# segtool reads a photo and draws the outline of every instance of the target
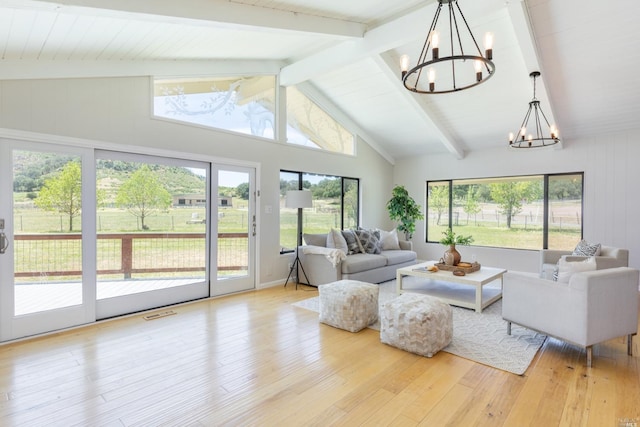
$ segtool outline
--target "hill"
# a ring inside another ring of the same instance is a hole
[[[14,158],[14,192],[38,192],[42,187],[45,181],[59,173],[67,162],[78,159],[77,156],[52,153],[43,153],[27,151],[15,151]],[[160,180],[172,195],[185,194],[204,194],[205,182],[205,177],[195,173],[188,168],[162,165],[150,165],[151,169],[156,172]],[[143,164],[135,162],[125,162],[117,160],[100,160],[96,171],[98,188],[109,191],[128,179],[130,175]]]

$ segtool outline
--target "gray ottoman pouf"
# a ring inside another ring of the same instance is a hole
[[[358,332],[378,320],[378,302],[379,286],[364,282],[352,280],[341,280],[319,286],[319,321],[325,324],[352,332]]]
[[[450,343],[453,335],[453,327],[452,310],[449,305],[434,297],[412,293],[405,293],[394,299],[384,304],[380,311],[381,322],[380,335],[381,342],[422,356],[431,357]]]

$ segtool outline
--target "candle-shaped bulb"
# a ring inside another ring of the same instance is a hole
[[[484,38],[485,44],[485,54],[487,59],[492,60],[492,54],[494,39],[493,33],[489,32],[488,31],[485,35],[485,40]]]
[[[428,71],[429,89],[432,93],[435,89],[435,82],[436,74],[435,69],[431,68]]]
[[[434,59],[438,59],[439,57],[439,32],[435,30],[433,30],[431,34],[432,57]]]
[[[409,56],[405,54],[400,57],[400,63],[401,71],[406,72],[408,71],[410,58],[409,57]]]
[[[477,82],[480,82],[482,79],[482,62],[478,60],[474,61],[474,66],[476,74],[476,78]]]
[[[509,134],[509,139],[510,145],[513,141],[514,139],[514,135],[511,131]]]
[[[526,127],[522,127],[521,132],[521,137],[523,141],[525,139],[526,131]]]
[[[400,57],[400,62],[401,74],[403,81],[408,71],[409,66],[409,62],[410,60],[408,55],[405,54]]]

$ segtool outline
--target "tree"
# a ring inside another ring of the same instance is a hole
[[[338,178],[333,179],[324,179],[320,181],[314,186],[312,187],[312,191],[314,199],[329,199],[340,198],[342,194],[342,181]]]
[[[64,165],[60,173],[50,178],[46,179],[34,202],[39,207],[47,211],[56,211],[68,216],[69,232],[73,231],[73,218],[80,214],[82,206],[81,195],[82,190],[81,169],[80,164],[75,161],[70,161]]]
[[[428,197],[429,209],[437,211],[437,219],[436,224],[440,226],[441,215],[445,212],[449,205],[449,187],[444,185],[435,185],[430,187],[429,198]]]
[[[468,186],[467,194],[465,199],[463,208],[467,216],[467,224],[470,215],[474,215],[480,212],[481,208],[479,204],[475,189],[473,186]]]
[[[566,178],[557,178],[549,180],[549,199],[553,200],[578,199],[582,198],[582,180],[577,178],[574,176],[570,176]]]
[[[235,192],[237,196],[238,197],[244,200],[249,200],[249,183],[241,183],[236,187],[236,191]]]
[[[523,201],[528,202],[535,199],[539,193],[539,189],[537,183],[532,181],[507,181],[507,182],[490,183],[490,191],[492,199],[500,206],[501,212],[506,216],[507,228],[511,228],[512,218],[516,215],[521,212]]]
[[[344,228],[349,228],[357,226],[358,208],[358,186],[355,180],[345,180],[344,205],[344,210],[343,214],[344,224]]]
[[[172,202],[172,196],[164,187],[157,176],[147,165],[144,165],[133,173],[129,179],[122,184],[118,190],[116,197],[116,204],[120,207],[127,209],[130,213],[141,220],[141,225],[142,229],[148,229],[145,223],[145,219],[159,211],[168,209]]]

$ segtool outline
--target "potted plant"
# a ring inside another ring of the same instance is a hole
[[[425,218],[424,217],[420,210],[420,207],[413,198],[409,196],[408,192],[403,186],[397,185],[392,191],[392,197],[388,202],[386,206],[391,220],[398,221],[401,223],[397,226],[397,230],[404,232],[406,240],[410,240],[415,229],[415,221]]]
[[[440,242],[442,245],[449,246],[449,249],[445,251],[444,256],[445,262],[449,256],[452,256],[452,265],[457,265],[461,261],[461,257],[460,253],[456,249],[456,244],[461,245],[470,245],[473,241],[473,236],[466,236],[458,235],[449,228],[443,232],[443,238],[441,238]]]

